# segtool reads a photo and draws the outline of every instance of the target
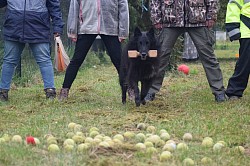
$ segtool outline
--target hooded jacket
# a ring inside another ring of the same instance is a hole
[[[59,0],[0,0],[0,4],[2,8],[6,3],[5,21],[4,19],[3,30],[4,40],[18,41],[25,43],[32,43],[51,42],[51,34],[56,33],[62,34],[64,24],[62,18],[62,14],[60,10],[60,4]],[[52,19],[52,25],[53,29],[51,33],[51,21]]]
[[[67,24],[67,33],[70,38],[77,38],[77,34],[101,34],[121,37],[122,38],[127,38],[129,31],[129,15],[128,4],[127,0],[71,0]]]
[[[218,5],[218,0],[150,0],[151,20],[154,25],[157,24],[163,24],[164,27],[196,27],[205,26],[207,20],[212,20],[216,21],[217,19]]]
[[[227,6],[226,21],[226,29],[228,33],[229,37],[231,41],[240,39],[241,38],[250,38],[250,0],[230,0]]]

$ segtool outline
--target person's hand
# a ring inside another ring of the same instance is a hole
[[[154,24],[154,28],[157,29],[162,29],[163,27],[162,23],[156,23],[158,24]]]
[[[72,41],[75,42],[77,41],[77,38],[71,38]]]
[[[121,41],[121,43],[125,41],[125,38],[121,37],[118,37],[119,41],[120,43]]]
[[[54,40],[57,36],[58,37],[61,35],[58,33],[54,33]]]
[[[207,20],[206,23],[206,25],[209,29],[213,27],[215,23],[215,21],[213,20]]]

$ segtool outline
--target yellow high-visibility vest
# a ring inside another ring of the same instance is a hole
[[[226,26],[229,37],[231,37],[240,33],[240,38],[250,38],[250,0],[230,0],[228,3],[227,7],[226,18]]]

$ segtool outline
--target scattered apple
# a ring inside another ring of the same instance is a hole
[[[154,126],[148,126],[146,130],[147,132],[151,133],[155,133],[156,129]]]
[[[170,135],[166,132],[165,132],[161,134],[160,137],[162,140],[166,141],[170,139]]]
[[[183,136],[183,140],[186,141],[190,141],[194,138],[193,137],[191,133],[185,133]]]
[[[66,139],[63,144],[64,146],[69,145],[73,145],[74,146],[75,145],[75,141],[72,139]]]
[[[22,143],[22,137],[19,135],[14,135],[11,140],[12,142],[21,143]]]
[[[48,151],[51,152],[56,153],[54,152],[59,152],[60,150],[59,146],[56,144],[50,144],[48,147]]]
[[[235,152],[239,152],[240,154],[244,154],[245,152],[245,148],[242,146],[237,146],[234,148]]]
[[[188,150],[188,148],[187,144],[183,143],[179,143],[178,145],[177,143],[177,150],[184,150],[182,151],[187,150]]]
[[[135,147],[138,151],[142,151],[146,149],[146,148],[145,144],[141,143],[137,143],[135,146]]]
[[[140,123],[138,124],[137,125],[137,129],[144,130],[146,129],[146,124],[144,123]]]
[[[124,138],[122,134],[116,134],[113,138],[113,139],[117,139],[121,141],[122,143],[124,140]]]
[[[72,122],[68,124],[68,128],[72,130],[74,130],[74,128],[76,124],[77,123]]]
[[[204,157],[201,159],[201,163],[204,165],[210,165],[212,163],[212,159],[208,157]]]
[[[91,131],[89,135],[89,136],[93,138],[98,135],[99,135],[99,132],[94,130],[95,131]]]
[[[221,149],[225,146],[221,143],[216,143],[215,145],[214,143],[213,150],[213,151],[217,152],[221,151]]]
[[[183,161],[183,165],[186,166],[191,166],[195,165],[194,161],[190,158],[185,158]]]
[[[173,156],[171,152],[167,151],[163,151],[160,156],[160,161],[166,161],[172,158],[172,156]]]

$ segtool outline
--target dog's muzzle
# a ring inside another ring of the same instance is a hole
[[[141,55],[141,60],[146,60],[147,56],[147,53],[143,53],[139,54]]]

